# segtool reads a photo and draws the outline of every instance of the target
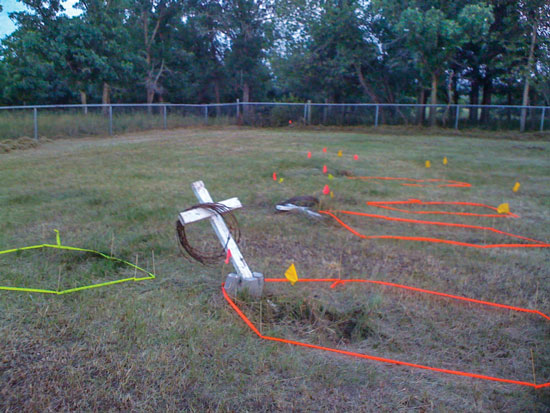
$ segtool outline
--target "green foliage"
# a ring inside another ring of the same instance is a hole
[[[450,59],[468,39],[482,38],[487,35],[490,25],[494,20],[490,7],[477,4],[465,6],[457,16],[446,16],[443,10],[432,7],[424,12],[417,8],[407,8],[402,13],[396,27],[397,32],[404,37],[406,46],[416,58],[421,72],[434,73],[438,74],[442,73]]]
[[[230,0],[223,3],[223,14],[225,18],[222,28],[223,32],[231,42],[231,48],[227,51],[225,60],[228,73],[231,78],[234,89],[242,91],[242,101],[249,101],[252,96],[259,101],[262,96],[260,86],[269,80],[269,74],[264,63],[265,49],[269,47],[270,41],[270,26],[267,22],[267,7],[263,0]]]
[[[478,103],[479,91],[483,93],[483,103],[518,103],[525,77],[532,78],[532,100],[549,99],[549,29],[547,16],[550,6],[543,0],[516,2],[512,0],[469,0],[462,2],[434,0],[330,0],[79,0],[75,7],[82,10],[81,16],[68,17],[60,0],[21,0],[29,10],[10,14],[18,29],[2,41],[0,52],[0,104],[78,103],[84,97],[90,103],[113,100],[120,102],[177,102],[198,103],[276,99],[293,94],[303,100],[335,102],[424,102],[425,90],[432,88],[432,99],[439,97],[449,102],[468,94],[471,103]],[[528,64],[530,40],[535,25],[538,33],[532,64]]]

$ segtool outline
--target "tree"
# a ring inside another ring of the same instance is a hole
[[[535,48],[537,41],[537,37],[542,25],[544,24],[547,33],[550,26],[547,19],[543,22],[543,16],[548,16],[550,12],[550,4],[544,0],[531,0],[519,2],[519,5],[523,19],[530,35],[529,45],[525,70],[522,102],[522,106],[529,106],[529,93],[530,81],[533,76],[535,59]],[[525,131],[527,112],[527,108],[522,108],[520,122],[520,132]]]
[[[93,64],[89,66],[88,71],[93,70],[91,77],[92,82],[102,89],[102,104],[109,104],[111,100],[111,91],[113,86],[123,87],[123,84],[129,85],[134,78],[134,57],[135,51],[132,47],[126,16],[129,5],[129,0],[80,0],[75,6],[83,10],[80,35],[89,34],[86,38],[86,48],[93,59]]]
[[[16,21],[17,29],[3,41],[3,54],[2,59],[7,68],[9,81],[4,91],[7,100],[16,103],[61,103],[72,98],[68,82],[59,66],[59,44],[51,41],[59,31],[63,31],[57,17],[63,9],[59,1],[23,0],[25,4],[32,12],[23,12],[11,13],[9,17]]]
[[[460,49],[455,59],[455,67],[458,75],[469,81],[469,94],[470,104],[475,105],[479,104],[480,87],[482,91],[481,103],[486,106],[492,103],[492,96],[498,86],[501,90],[508,88],[507,83],[513,84],[515,76],[511,69],[519,64],[517,51],[518,47],[517,40],[521,35],[521,27],[517,24],[519,17],[519,11],[516,0],[491,0],[491,5],[494,19],[486,36],[482,36],[466,31],[467,39]],[[486,124],[489,120],[489,109],[482,109],[481,121]],[[477,122],[478,110],[470,110],[470,118],[471,122]]]
[[[429,73],[431,84],[431,105],[437,105],[437,90],[439,78],[460,46],[465,42],[469,32],[478,36],[485,36],[493,19],[490,7],[482,4],[465,5],[455,18],[446,15],[443,10],[431,6],[428,10],[424,11],[416,7],[409,7],[402,12],[396,29],[404,37],[406,46],[412,51],[420,71]],[[430,123],[434,126],[436,108],[432,107],[430,111]]]
[[[73,18],[61,17],[57,23],[57,29],[54,40],[55,48],[56,46],[54,63],[57,73],[63,73],[72,88],[76,89],[80,95],[81,102],[84,106],[87,102],[87,94],[91,85],[96,82],[98,77],[107,70],[108,62],[106,58],[98,54],[94,47],[95,40],[100,36],[100,32],[94,27],[88,24],[83,20],[79,18]],[[83,111],[87,112],[86,106]]]
[[[240,97],[243,102],[278,97],[297,100],[311,99],[329,102],[426,103],[429,90],[432,105],[444,100],[448,103],[443,120],[448,120],[450,103],[459,103],[459,95],[469,95],[471,104],[512,103],[522,100],[524,104],[550,100],[550,21],[544,17],[550,14],[548,0],[467,0],[460,2],[429,0],[80,0],[76,4],[84,13],[72,18],[63,14],[62,0],[21,0],[30,11],[10,14],[18,29],[2,41],[0,49],[0,99],[10,103],[60,103],[101,101],[108,104],[113,98],[125,101],[223,102]],[[489,122],[489,109],[481,108],[481,122]],[[528,111],[521,112],[521,127],[525,129]],[[417,121],[423,122],[425,110],[418,110]],[[472,110],[469,115],[477,122],[478,110]],[[435,122],[435,110],[430,110],[431,123]],[[392,111],[408,121],[398,108]],[[381,110],[382,121],[391,112]]]
[[[366,101],[381,102],[380,93],[371,81],[372,74],[380,68],[378,45],[369,31],[369,25],[364,16],[366,12],[357,0],[348,0],[321,2],[302,1],[298,0],[282,8],[280,17],[284,23],[277,26],[283,41],[278,43],[280,50],[274,54],[271,60],[277,80],[285,85],[284,89],[301,96],[324,100],[330,102],[364,100],[362,93],[367,96]],[[285,29],[290,19],[299,19],[298,23],[291,25],[292,30]]]
[[[222,95],[227,92],[225,85],[226,75],[224,65],[224,55],[227,49],[223,41],[223,11],[221,3],[217,0],[193,0],[188,3],[186,10],[187,20],[178,38],[182,46],[189,55],[188,73],[190,77],[189,83],[198,87],[193,92],[201,102],[213,100],[217,103],[221,103]]]
[[[231,47],[225,56],[225,66],[235,88],[242,93],[242,102],[249,102],[252,95],[259,97],[260,91],[265,90],[265,84],[269,78],[269,73],[265,64],[266,50],[271,45],[270,37],[271,26],[268,20],[268,15],[271,5],[263,0],[228,0],[222,4],[223,32],[228,39]]]
[[[156,95],[162,97],[163,91],[160,85],[160,79],[169,69],[166,64],[167,53],[170,49],[166,47],[176,21],[182,17],[182,7],[180,2],[176,0],[132,0],[129,11],[130,15],[128,24],[131,29],[142,73],[142,82],[145,86],[146,96],[146,102],[149,104],[153,102]]]

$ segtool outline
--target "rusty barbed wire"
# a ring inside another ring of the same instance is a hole
[[[187,259],[191,258],[205,265],[212,265],[216,263],[221,259],[225,258],[226,254],[225,247],[220,250],[204,251],[192,246],[188,240],[184,225],[177,219],[176,226],[176,233],[178,242],[183,255]],[[184,212],[195,209],[206,209],[222,217],[224,220],[233,238],[237,244],[240,242],[241,235],[238,221],[229,208],[222,204],[218,203],[202,203],[192,206],[182,212]]]

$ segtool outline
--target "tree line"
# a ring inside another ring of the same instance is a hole
[[[83,11],[79,16],[66,16],[60,0],[19,0],[27,6],[27,11],[9,14],[17,29],[0,43],[0,105],[35,104],[138,102],[209,103],[243,101],[294,101],[400,103],[550,104],[550,3],[546,0],[471,0],[457,1],[433,0],[79,0],[75,7]]]

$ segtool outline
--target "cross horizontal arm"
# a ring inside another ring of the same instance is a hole
[[[213,217],[211,216],[217,215],[213,211],[201,208],[197,208],[186,211],[179,214],[179,219],[182,224],[185,225],[201,220]],[[243,207],[238,198],[234,197],[220,202],[218,203],[225,206],[230,210],[232,210]]]

